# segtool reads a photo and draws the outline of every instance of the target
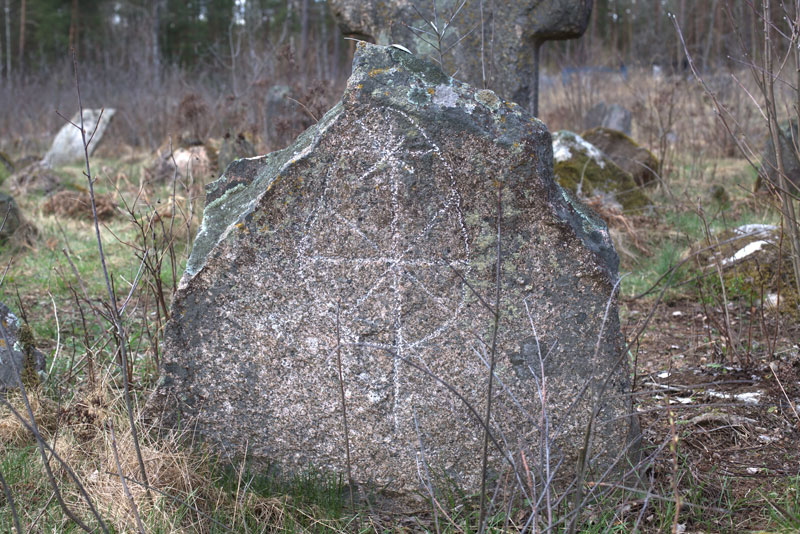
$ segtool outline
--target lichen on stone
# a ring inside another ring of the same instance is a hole
[[[575,133],[561,130],[553,136],[554,163],[554,173],[559,184],[581,198],[601,197],[605,204],[617,204],[624,213],[641,213],[649,208],[652,204],[650,200],[642,191],[630,175],[619,167],[595,147],[584,140]]]

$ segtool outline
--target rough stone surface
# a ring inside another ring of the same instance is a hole
[[[49,150],[41,161],[46,167],[56,167],[72,163],[85,158],[83,142],[80,131],[71,124],[65,124],[57,134]],[[115,112],[111,107],[104,109],[83,109],[84,128],[86,132],[87,140],[92,137],[88,148],[90,156],[101,140],[104,132]],[[80,114],[76,113],[71,119],[74,124],[80,124]]]
[[[449,46],[462,39],[444,58],[444,71],[456,74],[457,78],[478,87],[482,87],[485,71],[488,88],[494,90],[501,98],[513,101],[527,108],[529,105],[534,77],[533,48],[537,42],[580,37],[586,29],[591,12],[592,0],[501,0],[489,3],[467,2],[454,20],[445,37],[445,47]],[[410,49],[413,53],[439,59],[438,51],[407,27],[431,29],[412,7],[414,3],[407,0],[331,0],[330,5],[343,33],[384,45],[398,44]],[[438,2],[440,17],[447,17],[461,2]],[[428,20],[433,21],[433,12],[427,7],[428,3],[415,3]],[[483,9],[484,53],[482,62],[481,47],[481,5]],[[425,39],[435,42],[430,36],[422,34]]]
[[[22,215],[16,202],[12,197],[4,193],[0,193],[0,223],[2,223],[0,230],[0,244],[5,243],[19,228],[23,222]]]
[[[638,186],[655,185],[658,179],[657,174],[659,163],[653,153],[638,144],[622,131],[604,127],[598,127],[580,134],[582,138],[599,149],[621,168],[632,176]]]
[[[44,372],[46,361],[44,356],[30,344],[24,343],[19,334],[24,325],[4,304],[0,302],[0,322],[3,326],[0,330],[0,393],[10,389],[17,389],[21,372],[27,386],[33,381],[37,381],[40,373]]]
[[[341,102],[285,150],[232,163],[222,178],[208,186],[205,216],[173,304],[172,318],[167,327],[162,376],[148,407],[166,423],[195,429],[225,454],[240,454],[293,471],[313,466],[345,473],[345,453],[338,363],[340,357],[354,480],[404,492],[419,490],[420,443],[430,469],[472,492],[480,487],[482,427],[465,402],[481,413],[485,405],[493,316],[480,301],[492,302],[496,284],[498,189],[502,190],[500,309],[492,432],[516,457],[539,458],[540,438],[553,439],[553,467],[563,459],[557,478],[572,476],[594,394],[601,398],[591,456],[600,474],[624,451],[633,424],[626,399],[627,373],[621,362],[621,339],[614,294],[618,261],[605,226],[553,182],[551,137],[542,123],[490,91],[474,89],[445,76],[437,67],[398,49],[358,43],[351,76]],[[507,466],[494,445],[490,452],[491,475],[498,476]],[[540,427],[543,374],[546,379],[545,407],[552,427]]]
[[[622,132],[625,136],[630,136],[632,131],[632,114],[629,110],[617,104],[608,105],[601,102],[589,109],[584,120],[584,126],[588,130],[601,127]]]
[[[651,201],[634,181],[631,175],[615,164],[607,155],[575,133],[563,130],[553,135],[554,172],[559,184],[581,198],[592,199],[622,212],[639,214],[653,206]]]

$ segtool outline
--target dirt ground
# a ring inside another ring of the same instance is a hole
[[[672,486],[673,476],[678,476],[685,507],[691,508],[693,501],[702,502],[704,510],[688,510],[687,532],[715,532],[692,524],[698,515],[714,514],[708,503],[718,502],[726,532],[763,528],[766,523],[763,510],[773,508],[778,515],[788,512],[768,496],[771,489],[782,490],[800,475],[800,414],[796,411],[800,400],[800,324],[788,317],[776,318],[774,313],[763,313],[744,304],[731,303],[728,310],[731,338],[720,334],[719,327],[726,323],[724,310],[685,300],[660,303],[638,340],[633,339],[654,305],[640,301],[623,302],[621,308],[622,329],[631,345],[631,358],[635,369],[634,406],[640,417],[646,445],[655,446],[677,435],[678,443],[675,455],[669,449],[656,464],[653,480]]]

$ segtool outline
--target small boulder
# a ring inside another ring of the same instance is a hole
[[[585,117],[584,121],[584,125],[587,130],[601,127],[619,131],[623,133],[627,136],[631,135],[632,127],[632,114],[629,110],[617,104],[608,105],[602,102],[590,108]]]
[[[707,241],[703,240],[692,247],[683,256],[696,255],[699,268],[708,271],[715,271],[719,266],[727,287],[736,289],[736,293],[728,292],[728,298],[735,298],[737,294],[746,296],[758,301],[763,297],[765,304],[778,308],[782,312],[800,314],[800,297],[797,292],[789,250],[784,236],[783,251],[780,247],[781,231],[777,226],[766,224],[748,224],[724,230],[714,235],[713,242],[716,246],[710,249]],[[716,283],[716,274],[711,279]]]
[[[224,138],[221,146],[218,152],[217,167],[223,173],[230,163],[238,159],[252,157],[256,155],[255,147],[250,143],[243,134],[239,134],[233,137],[229,132]]]
[[[57,134],[50,149],[42,160],[42,164],[50,168],[65,165],[85,158],[82,134],[73,124],[65,124]],[[101,140],[104,132],[115,112],[111,107],[106,109],[83,109],[83,116],[84,126],[87,141],[91,140],[88,147],[88,151],[90,156]],[[80,114],[76,113],[71,120],[74,124],[80,125]]]
[[[32,245],[38,233],[35,227],[26,221],[13,197],[0,192],[0,225],[0,246],[11,240],[19,244],[28,245]]]
[[[146,182],[164,183],[172,180],[174,175],[179,180],[191,179],[196,183],[207,183],[217,177],[217,169],[216,165],[217,155],[213,148],[206,145],[199,145],[180,147],[170,150],[169,144],[165,142],[143,171]]]
[[[710,202],[716,204],[721,207],[730,205],[730,196],[727,191],[725,187],[719,184],[714,184],[709,187],[707,197]]]
[[[22,378],[25,388],[30,387],[38,383],[40,374],[45,372],[46,359],[43,354],[36,349],[32,331],[29,326],[23,323],[2,303],[0,303],[0,355],[0,393],[19,387],[19,379]]]
[[[622,131],[604,127],[598,127],[580,134],[584,139],[599,149],[621,168],[632,176],[637,185],[644,186],[657,183],[658,178],[657,174],[659,162],[653,153],[638,144]]]
[[[650,208],[652,204],[649,198],[643,193],[630,174],[623,170],[597,148],[575,133],[563,130],[557,132],[553,137],[554,172],[560,185],[574,193],[580,198],[589,199],[595,198],[600,199],[602,203],[626,213],[638,214]]]

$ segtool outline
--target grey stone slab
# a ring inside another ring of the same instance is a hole
[[[252,459],[294,472],[310,466],[345,473],[345,443],[350,445],[354,479],[407,494],[420,488],[419,474],[421,446],[431,470],[471,492],[480,487],[482,427],[476,414],[485,412],[493,314],[482,302],[493,302],[497,282],[501,290],[492,435],[501,448],[490,447],[490,475],[498,477],[510,467],[506,456],[540,458],[542,439],[551,440],[552,464],[559,480],[571,477],[592,407],[597,408],[591,467],[601,473],[624,455],[628,441],[638,436],[630,413],[627,376],[614,294],[618,260],[605,225],[554,183],[551,138],[543,123],[490,91],[478,90],[445,76],[436,66],[398,49],[358,43],[351,77],[341,101],[284,151],[233,162],[220,179],[207,187],[207,208],[167,323],[161,380],[147,407],[167,424],[194,429],[218,451],[234,457],[246,451]],[[340,357],[350,432],[347,441],[343,432],[338,361]],[[501,192],[501,279],[496,281],[498,188]]]
[[[59,131],[52,144],[42,161],[46,167],[56,167],[76,162],[84,158],[84,152],[83,139],[79,129],[72,124],[65,124]],[[87,141],[91,140],[88,147],[90,156],[100,142],[108,124],[115,113],[113,108],[102,109],[83,109],[84,126]],[[80,113],[76,113],[71,120],[76,125],[80,125]]]
[[[30,385],[30,380],[38,381],[40,373],[44,372],[46,363],[44,355],[31,346],[26,346],[20,339],[19,333],[23,325],[19,320],[4,304],[0,303],[0,341],[0,394],[8,390],[18,388],[20,375],[24,376],[27,383],[26,387]]]

